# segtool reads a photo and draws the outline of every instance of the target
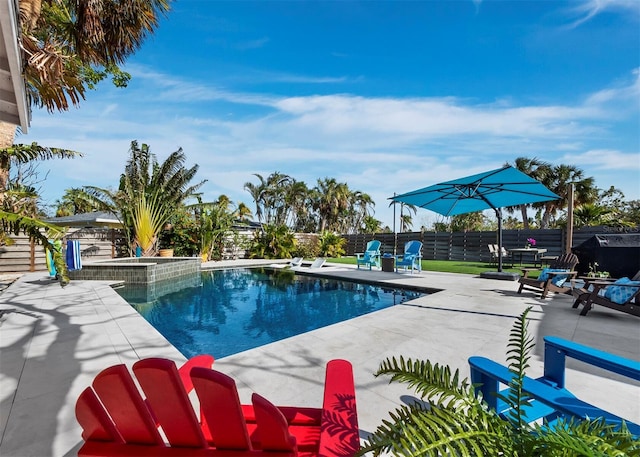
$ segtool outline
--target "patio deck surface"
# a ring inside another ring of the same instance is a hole
[[[516,294],[518,283],[480,278],[475,276],[424,271],[420,274],[400,274],[356,269],[350,266],[334,264],[320,270],[322,274],[353,279],[372,279],[393,284],[407,284],[443,290],[413,301],[217,360],[214,368],[236,378],[242,403],[248,403],[252,392],[256,391],[278,405],[321,406],[325,363],[332,358],[345,358],[353,363],[361,438],[373,431],[395,406],[411,399],[412,392],[373,375],[383,358],[400,355],[448,364],[468,377],[467,358],[472,355],[482,355],[504,363],[508,335],[515,318],[528,306],[534,306],[530,315],[530,330],[538,342],[528,375],[536,377],[542,374],[542,336],[555,335],[640,361],[640,319],[598,306],[583,318],[572,306],[572,297],[559,295],[542,301],[533,293]],[[23,276],[0,293],[0,456],[74,456],[81,443],[80,430],[74,415],[74,405],[79,394],[103,368],[119,363],[131,364],[144,357],[166,357],[181,363],[185,358],[124,301],[105,281],[73,281],[63,289],[44,273],[30,273]],[[640,422],[640,385],[575,361],[568,365],[568,386],[577,396],[635,422]],[[243,266],[256,261],[207,262],[204,266]]]

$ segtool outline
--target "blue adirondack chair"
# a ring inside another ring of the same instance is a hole
[[[398,272],[398,267],[403,267],[405,271],[410,268],[412,274],[414,270],[421,271],[421,265],[422,255],[421,251],[422,247],[422,242],[414,240],[406,243],[404,249],[404,253],[396,256],[396,260],[395,264],[396,268],[396,272]]]
[[[613,373],[627,377],[640,382],[640,362],[605,352],[594,348],[553,336],[544,336],[544,376],[534,379],[525,376],[522,388],[531,398],[525,407],[526,421],[535,421],[542,419],[549,426],[555,425],[557,418],[602,418],[609,424],[618,428],[625,419],[578,398],[567,389],[565,383],[565,370],[566,358],[571,358]],[[482,394],[487,404],[501,414],[509,414],[508,406],[496,393],[508,396],[508,385],[515,375],[507,367],[487,358],[475,356],[469,358],[471,381]],[[640,436],[640,425],[627,420],[626,425],[634,436]],[[501,390],[503,386],[507,386],[507,390]]]
[[[356,254],[357,257],[356,261],[358,270],[360,267],[360,265],[367,265],[371,271],[373,265],[380,267],[380,248],[381,242],[377,240],[372,240],[367,243],[365,252]]]

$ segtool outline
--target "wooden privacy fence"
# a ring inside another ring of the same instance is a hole
[[[68,239],[80,240],[81,260],[102,260],[117,257],[118,246],[123,246],[121,231],[116,229],[92,228],[70,228],[63,239],[63,246]],[[36,271],[43,271],[47,270],[44,250],[42,245],[36,244],[25,235],[11,236],[15,243],[10,246],[0,246],[0,273]]]
[[[386,254],[399,254],[403,252],[405,243],[412,240],[417,240],[423,243],[422,253],[425,260],[447,260],[489,262],[491,258],[487,244],[497,244],[497,231],[483,231],[481,232],[408,232],[395,234],[391,233],[363,234],[342,235],[347,241],[345,246],[346,256],[352,256],[359,252],[364,252],[367,242],[373,239],[381,240],[381,253]],[[502,230],[503,245],[506,249],[521,248],[525,247],[528,238],[536,239],[536,247],[548,249],[545,255],[554,256],[560,256],[564,251],[566,232],[560,229],[534,230]],[[572,246],[577,246],[595,234],[610,233],[616,229],[608,227],[588,227],[574,230]],[[626,229],[625,232],[638,232],[640,227]]]

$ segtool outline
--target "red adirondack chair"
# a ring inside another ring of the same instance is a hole
[[[126,365],[117,365],[103,370],[80,396],[76,405],[76,416],[83,429],[82,436],[85,442],[77,455],[84,456],[215,456],[221,457],[252,456],[258,457],[303,456],[352,456],[359,448],[359,440],[353,376],[351,364],[344,360],[332,360],[327,364],[323,408],[295,407],[277,407],[257,394],[252,395],[252,405],[241,405],[235,383],[231,377],[210,368],[213,358],[190,359],[179,371],[172,360],[155,358],[142,360],[133,365],[133,371],[142,391],[138,389]],[[188,394],[194,388],[200,404],[200,417],[196,414]]]

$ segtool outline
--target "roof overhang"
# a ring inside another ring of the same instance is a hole
[[[27,101],[25,85],[22,70],[22,55],[19,43],[20,38],[18,16],[18,0],[0,0],[0,120],[20,127],[22,133],[27,133],[30,122],[30,110]]]
[[[49,223],[58,226],[71,227],[98,227],[121,228],[124,226],[123,225],[116,215],[106,212],[91,212],[67,216],[50,218],[45,221]]]

